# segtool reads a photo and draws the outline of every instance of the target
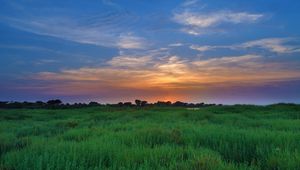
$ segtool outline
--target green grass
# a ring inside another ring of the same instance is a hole
[[[132,170],[139,169],[210,170],[258,169],[281,170],[300,170],[300,105],[274,105],[272,106],[217,106],[202,108],[198,110],[188,110],[184,108],[166,107],[124,108],[100,107],[73,109],[52,110],[40,109],[28,109],[0,110],[0,170],[50,170],[57,169],[66,170],[127,169]]]

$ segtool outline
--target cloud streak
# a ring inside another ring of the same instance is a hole
[[[114,57],[107,63],[114,67],[122,67],[137,68],[144,67],[148,65],[152,60],[152,56],[143,56],[139,57],[125,56],[117,56],[119,57]]]
[[[203,28],[211,27],[222,23],[230,23],[234,24],[245,23],[252,23],[257,21],[263,17],[263,15],[261,14],[254,14],[245,12],[241,12],[221,11],[223,12],[218,12],[210,14],[202,14],[190,12],[186,12],[180,13],[174,15],[174,20],[179,23],[188,26]]]
[[[260,14],[244,12],[222,11],[218,11],[211,13],[205,14],[197,12],[185,11],[183,12],[178,12],[174,14],[173,19],[175,22],[184,26],[186,26],[181,30],[184,32],[194,35],[198,35],[206,33],[208,28],[215,28],[219,25],[228,23],[229,24],[247,24],[254,23],[258,21],[264,17],[264,15]]]
[[[117,46],[122,49],[145,49],[147,47],[146,42],[143,38],[135,36],[133,36],[129,34],[130,35],[122,35],[119,37],[119,41],[117,42]]]
[[[126,49],[140,49],[145,48],[146,40],[143,38],[136,35],[132,34],[130,28],[137,20],[136,16],[130,14],[119,9],[106,12],[98,12],[97,14],[84,16],[76,16],[53,14],[49,16],[39,16],[34,14],[21,16],[7,17],[1,17],[1,22],[7,24],[12,27],[25,31],[40,35],[44,35],[75,42],[79,43],[88,44],[99,46],[112,47]]]
[[[240,44],[228,45],[222,45],[214,46],[206,45],[202,46],[196,45],[192,45],[191,44],[190,49],[196,50],[200,52],[204,52],[213,50],[222,49],[222,48],[227,49],[237,50],[246,49],[253,49],[257,48],[266,50],[270,52],[281,54],[295,53],[300,52],[300,47],[297,45],[289,45],[289,43],[296,39],[290,38],[264,38],[266,39],[262,39],[245,42]]]
[[[213,86],[220,83],[229,86],[233,86],[234,84],[247,83],[248,86],[260,84],[270,83],[274,81],[281,81],[286,80],[299,79],[300,75],[299,71],[292,68],[288,69],[281,63],[271,62],[267,63],[263,62],[262,57],[258,55],[245,55],[241,56],[228,56],[217,58],[212,58],[204,60],[191,60],[183,59],[177,56],[171,56],[157,59],[148,56],[136,57],[122,56],[116,57],[106,63],[109,65],[98,67],[85,67],[78,69],[69,69],[58,72],[41,72],[30,78],[45,82],[53,82],[49,85],[54,88],[52,92],[59,91],[64,94],[78,94],[76,93],[88,94],[98,93],[97,87],[102,91],[104,87],[109,91],[114,91],[114,89],[141,90],[149,90],[155,88],[159,91],[164,90],[168,91],[202,89],[208,86]],[[50,85],[56,82],[55,88]]]
[[[232,48],[240,48],[238,47],[245,48],[252,48],[256,47],[268,50],[272,52],[279,53],[289,53],[300,52],[300,47],[298,46],[293,46],[285,44],[287,43],[294,39],[288,38],[265,38],[267,39],[263,39],[251,41],[244,43],[240,45],[233,46]]]

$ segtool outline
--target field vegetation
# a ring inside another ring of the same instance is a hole
[[[188,109],[184,107],[153,106],[139,107],[123,107],[100,106],[79,108],[57,109],[0,109],[0,170],[92,170],[113,169],[146,170],[150,169],[197,170],[254,170],[258,169],[275,170],[300,170],[300,106],[291,104],[276,104],[278,105],[262,106],[239,105],[231,106],[210,106],[197,109]]]

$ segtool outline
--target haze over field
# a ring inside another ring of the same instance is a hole
[[[92,100],[103,102],[133,101],[137,97],[151,102],[159,100],[174,101],[180,100],[188,102],[241,103],[267,104],[281,102],[289,102],[300,103],[300,23],[298,19],[300,15],[300,1],[290,0],[274,0],[270,1],[258,0],[249,1],[233,0],[229,2],[225,0],[212,1],[206,0],[188,0],[184,1],[174,0],[134,1],[116,0],[64,1],[56,0],[32,1],[18,0],[0,0],[0,100],[46,100],[50,98],[59,98],[68,102],[84,102]]]

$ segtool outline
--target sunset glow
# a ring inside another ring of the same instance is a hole
[[[238,1],[230,2],[223,0],[217,2],[192,0],[180,1],[143,1],[128,3],[124,1],[101,0],[78,3],[55,1],[48,1],[38,2],[34,0],[29,2],[21,1],[0,1],[0,55],[1,77],[0,88],[0,100],[46,100],[52,98],[60,98],[69,102],[73,102],[94,100],[104,102],[132,101],[137,98],[153,102],[158,100],[167,101],[208,102],[227,103],[249,103],[262,104],[278,102],[300,102],[300,24],[295,19],[300,17],[298,10],[300,3],[295,1]]]

